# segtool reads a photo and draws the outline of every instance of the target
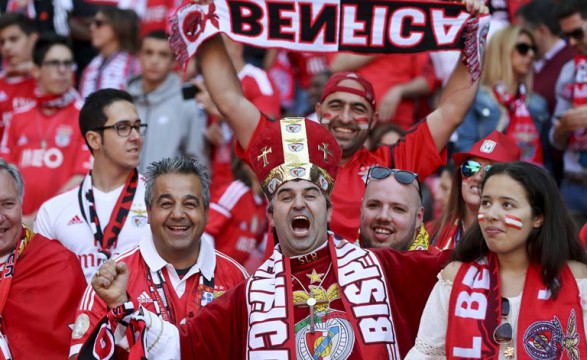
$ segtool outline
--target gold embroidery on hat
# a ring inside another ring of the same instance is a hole
[[[324,161],[327,162],[328,162],[328,155],[332,155],[332,153],[328,148],[328,144],[324,143],[320,144],[322,145],[318,145],[318,150],[323,152],[324,156]]]
[[[308,145],[308,137],[307,130],[305,126],[305,119],[302,117],[293,117],[291,118],[285,118],[280,121],[284,159],[284,165],[290,165],[295,163],[300,164],[310,163],[310,159]],[[297,131],[290,131],[294,127]]]
[[[269,165],[269,163],[267,159],[267,155],[270,153],[272,153],[272,148],[266,146],[261,149],[262,153],[256,157],[258,162],[261,159],[259,158],[263,158],[263,167],[265,167]]]

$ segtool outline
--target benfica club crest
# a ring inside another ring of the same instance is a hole
[[[303,150],[304,148],[304,144],[302,143],[290,143],[292,144],[288,144],[288,148],[293,152],[299,152]]]
[[[350,322],[341,316],[342,312],[338,311],[331,311],[324,316],[324,321],[317,323],[315,331],[311,332],[309,326],[304,327],[296,332],[296,345],[297,359],[311,360],[312,359],[328,360],[341,359],[347,359],[351,354],[355,340],[355,335],[352,329]]]
[[[215,7],[214,3],[211,3],[208,8],[208,13],[204,13],[199,9],[193,11],[187,14],[182,23],[181,28],[184,34],[189,41],[195,42],[204,31],[207,23],[209,20],[215,28],[219,28],[218,17],[215,12]]]
[[[285,128],[287,132],[292,133],[297,133],[301,131],[301,125],[299,124],[287,124]]]

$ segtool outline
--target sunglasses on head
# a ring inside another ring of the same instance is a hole
[[[536,55],[537,53],[537,47],[534,45],[526,43],[517,43],[515,46],[515,48],[519,54],[523,56],[527,55],[530,50]]]
[[[387,178],[392,175],[393,175],[398,182],[405,185],[409,185],[415,182],[417,186],[419,193],[421,199],[422,197],[421,188],[420,184],[418,180],[418,174],[410,171],[404,170],[392,169],[384,167],[378,166],[373,166],[368,170],[366,185],[367,185],[373,180],[382,180]]]
[[[513,334],[512,325],[508,322],[508,318],[510,311],[510,304],[508,299],[502,297],[501,302],[501,316],[506,321],[502,323],[496,327],[493,333],[493,337],[494,341],[498,344],[506,344],[512,341]]]
[[[484,172],[487,173],[490,169],[492,165],[486,165],[484,166],[480,163],[476,161],[472,160],[467,160],[461,164],[461,173],[463,177],[467,178],[475,175],[476,174],[483,168]]]
[[[569,32],[562,32],[560,36],[567,42],[571,39],[575,39],[573,40],[579,41],[583,40],[585,33],[583,25]]]

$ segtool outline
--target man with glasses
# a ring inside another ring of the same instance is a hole
[[[567,63],[562,69],[556,87],[557,100],[553,120],[553,127],[550,134],[551,142],[555,148],[564,151],[564,174],[560,189],[563,197],[576,222],[579,227],[587,222],[587,37],[585,33],[587,29],[587,0],[565,0],[558,3],[557,12],[563,36],[577,52],[575,59]]]
[[[14,114],[6,134],[5,158],[19,167],[25,179],[25,196],[23,204],[24,223],[30,226],[38,209],[44,201],[78,184],[90,167],[91,156],[80,135],[76,130],[77,126],[76,122],[81,106],[81,98],[73,86],[73,72],[75,68],[72,51],[66,38],[51,33],[39,38],[33,49],[33,65],[32,73],[36,80],[37,87],[33,93],[36,104],[17,109]]]
[[[79,128],[94,158],[92,169],[85,177],[79,186],[46,202],[39,211],[35,224],[35,231],[60,242],[78,256],[88,283],[96,270],[104,261],[125,251],[136,245],[141,237],[149,232],[144,196],[145,188],[144,180],[137,170],[146,125],[142,123],[132,102],[132,97],[126,92],[114,89],[102,89],[88,96],[79,114]]]
[[[366,187],[361,208],[360,235],[361,246],[368,248],[387,247],[400,251],[413,250],[431,250],[428,235],[423,226],[424,208],[422,204],[421,185],[418,180],[418,174],[409,171],[394,169],[378,166],[372,166],[368,172]]]

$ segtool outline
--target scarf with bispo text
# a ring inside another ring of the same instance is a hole
[[[583,328],[583,315],[577,283],[568,266],[563,267],[560,278],[561,289],[556,299],[552,297],[542,281],[540,265],[531,264],[528,269],[523,291],[517,328],[515,351],[515,359],[578,359],[580,354],[587,354],[587,346]],[[476,262],[462,264],[455,278],[450,297],[447,333],[446,338],[446,359],[499,359],[500,346],[493,339],[494,330],[502,322],[501,307],[500,275],[497,257],[493,252]]]
[[[377,257],[371,252],[343,240],[336,239],[329,233],[328,240],[329,254],[332,261],[336,279],[341,289],[340,294],[354,332],[356,341],[355,348],[363,359],[400,358],[398,346],[396,341],[397,337],[389,303],[390,296],[384,276],[384,271]],[[248,281],[246,288],[246,297],[248,313],[247,346],[247,359],[265,359],[267,354],[271,352],[271,358],[287,358],[296,353],[295,342],[293,299],[290,260],[279,252],[278,244],[271,257],[265,261]],[[380,282],[371,289],[379,292],[377,304],[372,299],[372,291],[358,292],[365,280]],[[268,331],[274,335],[268,337]],[[369,306],[369,314],[365,311]],[[347,294],[353,295],[350,299]]]
[[[493,87],[494,95],[500,104],[506,108],[510,121],[503,132],[517,144],[521,151],[521,156],[520,160],[543,166],[543,152],[540,134],[532,119],[526,102],[527,96],[527,90],[524,84],[520,83],[515,94],[510,94],[503,83],[499,82]]]
[[[14,278],[14,273],[18,260],[29,244],[34,235],[34,233],[23,225],[21,236],[17,243],[15,248],[9,255],[1,272],[0,283],[0,360],[6,360],[12,358],[9,348],[6,336],[2,327],[2,316],[9,294],[13,278]]]
[[[85,177],[78,191],[78,199],[81,212],[84,219],[89,225],[94,235],[95,245],[99,247],[99,253],[104,256],[107,261],[111,256],[111,248],[116,247],[119,235],[125,222],[135,196],[138,184],[138,171],[134,168],[128,176],[121,193],[118,198],[108,223],[105,227],[103,231],[99,220],[95,202],[95,197],[93,189],[91,172]]]
[[[185,0],[170,20],[170,43],[179,63],[186,66],[188,59],[194,55],[201,44],[207,39],[218,33],[224,33],[234,41],[261,47],[310,52],[335,52],[344,51],[375,54],[390,53],[414,53],[432,50],[462,49],[463,59],[474,81],[479,78],[489,24],[489,15],[471,17],[462,4],[427,1],[379,1],[375,2],[350,0],[283,0],[276,2],[261,0],[240,1],[220,0],[204,5]]]
[[[587,105],[587,55],[576,55],[574,60],[575,64],[575,77],[573,87],[573,107]],[[587,169],[587,128],[576,130],[570,136],[568,144],[568,148],[579,153],[579,164],[585,169]]]

